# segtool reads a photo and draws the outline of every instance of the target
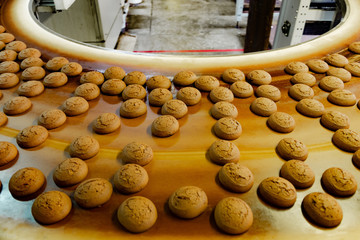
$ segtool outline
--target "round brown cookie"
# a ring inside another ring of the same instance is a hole
[[[260,85],[255,91],[256,96],[259,97],[265,97],[270,99],[274,101],[275,102],[279,101],[281,97],[281,93],[279,89],[276,87],[272,85]]]
[[[195,73],[191,71],[181,71],[176,74],[173,79],[173,82],[175,85],[184,86],[192,85],[197,79],[197,77]]]
[[[300,160],[290,160],[286,162],[285,162],[282,167],[280,171],[280,176],[286,179],[290,182],[295,186],[295,188],[301,189],[308,188],[312,186],[315,180],[315,174],[309,166],[304,162]]]
[[[357,188],[357,183],[355,177],[349,172],[343,169],[335,167],[334,167],[327,169],[322,175],[321,182],[323,187],[329,194],[342,197],[346,197],[351,196],[356,192]]]
[[[215,77],[213,76],[205,75],[197,78],[195,82],[195,87],[201,91],[205,91],[208,92],[215,88],[220,86],[220,81]]]
[[[17,75],[13,73],[2,73],[0,76],[0,88],[3,89],[11,88],[15,86],[19,83],[19,79]]]
[[[67,59],[64,57],[55,57],[51,59],[45,64],[45,68],[50,71],[57,71],[61,70],[61,68],[65,65],[69,63],[68,59]],[[19,56],[21,53],[20,51],[20,53]]]
[[[284,70],[285,72],[291,75],[294,75],[301,72],[307,72],[309,71],[309,67],[304,63],[296,61],[288,63]]]
[[[360,147],[360,134],[357,132],[353,130],[349,129],[337,129],[332,138],[334,145],[343,150],[349,152],[356,152]]]
[[[176,118],[170,115],[162,115],[164,116],[160,116],[153,121],[151,127],[151,128],[152,135],[159,137],[168,137],[175,134],[179,129],[179,124]]]
[[[338,89],[331,91],[327,98],[329,102],[330,102],[336,105],[343,106],[352,106],[356,104],[356,96],[351,91],[344,89]]]
[[[246,202],[236,197],[226,197],[219,202],[216,206],[214,212],[214,216],[215,222],[218,228],[224,232],[230,234],[241,234],[247,231],[252,226],[253,222],[253,214],[251,209],[246,203]]]
[[[20,131],[16,137],[17,142],[20,147],[25,148],[30,148],[38,146],[45,142],[48,137],[49,133],[48,133],[47,129],[42,126],[38,125],[34,125],[25,128]]]
[[[41,67],[33,66],[35,67],[30,67],[25,69],[22,73],[21,75],[21,79],[25,81],[28,80],[39,80],[43,78],[44,78],[46,73],[44,69]]]
[[[342,210],[340,204],[333,197],[328,194],[319,192],[314,192],[305,196],[302,203],[303,209],[305,213],[314,223],[323,227],[327,227],[328,228],[337,226],[341,223],[343,216]]]
[[[5,49],[8,50],[12,50],[16,52],[19,52],[27,48],[27,45],[22,41],[16,40],[18,41],[13,41],[7,44],[6,45]]]
[[[83,83],[75,89],[75,93],[74,91],[75,96],[83,97],[84,99],[88,101],[96,99],[100,94],[100,90],[98,86],[96,84],[92,83]]]
[[[136,84],[143,85],[146,83],[146,78],[145,74],[139,71],[135,71],[128,73],[124,78],[124,82],[128,85]]]
[[[327,72],[326,74],[329,76],[332,76],[340,78],[343,82],[348,82],[350,81],[352,77],[350,72],[347,70],[343,68],[330,68]]]
[[[161,75],[156,75],[158,76],[154,76],[148,79],[146,82],[147,89],[150,91],[156,88],[162,88],[169,89],[171,87],[171,83],[170,79],[165,76]]]
[[[7,116],[4,114],[6,113],[0,112],[0,127],[6,124],[8,120]]]
[[[211,90],[209,96],[210,100],[214,103],[222,101],[232,102],[234,99],[234,95],[230,89],[225,87],[219,86],[221,87],[217,87]]]
[[[43,84],[42,83],[42,82],[34,80],[33,80],[22,83],[18,88],[17,93],[21,96],[32,97],[40,95],[44,90],[45,89]]]
[[[247,167],[242,165],[238,163],[227,163],[220,169],[219,174],[219,180],[222,185],[227,189],[233,192],[242,193],[249,191],[253,185],[254,181],[254,177],[251,171]]]
[[[97,140],[91,136],[80,136],[76,138],[70,143],[69,149],[69,153],[71,157],[76,157],[81,159],[84,160],[91,158],[97,155],[100,149],[100,146]]]
[[[47,75],[46,75],[43,81],[44,86],[47,87],[53,88],[60,87],[64,85],[68,82],[68,78],[65,73],[59,72],[53,72]]]
[[[343,67],[353,75],[353,76],[360,77],[360,63],[356,62],[352,62],[348,64]]]
[[[294,205],[297,197],[296,190],[292,183],[284,178],[280,177],[268,177],[261,182],[258,189],[259,194],[263,200],[271,205],[282,208],[288,208]]]
[[[125,82],[120,79],[109,79],[104,82],[101,87],[101,92],[107,95],[118,95],[122,93],[126,86]]]
[[[222,76],[221,76],[223,81],[229,83],[233,83],[237,81],[245,81],[245,75],[241,70],[233,68],[228,68],[230,69],[226,69],[222,74]]]
[[[315,99],[303,99],[299,101],[296,106],[296,110],[303,115],[309,117],[318,118],[316,117],[321,117],[325,112],[325,108],[323,104],[319,101]]]
[[[3,112],[8,115],[15,115],[23,113],[30,109],[32,105],[31,101],[26,97],[20,96],[19,97],[15,97],[11,99],[4,103],[3,108]]]
[[[260,98],[257,98],[252,102],[250,106],[250,110],[257,115],[265,117],[269,117],[269,116],[277,111],[277,106],[275,102],[269,98],[262,97],[258,97]]]
[[[94,120],[93,125],[93,129],[96,133],[103,134],[107,134],[115,131],[119,128],[121,124],[120,119],[116,114],[112,113],[103,113],[100,115]]]
[[[183,101],[176,99],[172,99],[163,104],[162,108],[161,109],[161,114],[164,115],[169,115],[173,116],[177,119],[179,119],[183,117],[187,114],[188,110],[187,106]]]
[[[12,161],[17,157],[18,153],[18,151],[15,145],[9,142],[4,141],[0,141],[0,166],[2,166]]]
[[[183,87],[185,88],[181,88],[177,93],[176,98],[182,101],[188,106],[190,106],[198,104],[201,100],[201,92],[197,89],[193,87]]]
[[[5,33],[0,33],[0,41],[4,42],[5,43],[9,43],[13,41],[14,41],[15,37],[14,35],[10,33],[4,32]]]
[[[208,199],[206,194],[201,188],[194,186],[182,186],[170,195],[168,202],[169,208],[172,213],[178,217],[188,219],[194,218],[198,216],[203,213],[206,209],[208,205]]]
[[[38,66],[36,67],[41,67],[45,64],[44,63],[41,58],[35,57],[30,57],[25,59],[21,62],[20,67],[21,69],[25,69],[31,67]]]
[[[128,163],[132,163],[137,164],[142,166],[146,165],[152,161],[153,157],[153,152],[152,148],[148,145],[143,143],[135,142],[128,143],[130,144],[125,145],[122,151],[121,155],[122,161],[126,164]]]
[[[122,202],[117,211],[117,218],[121,225],[129,231],[134,233],[138,233],[146,231],[152,227],[155,223],[157,219],[157,211],[155,206],[152,201],[144,197],[138,196],[134,196],[129,198]]]
[[[263,70],[252,70],[247,76],[247,80],[248,78],[249,83],[256,85],[266,85],[271,83],[272,79],[271,75],[267,72]]]
[[[219,118],[227,117],[236,118],[238,115],[238,111],[236,107],[236,106],[231,103],[225,101],[221,101],[216,103],[211,107],[210,111],[211,115],[216,119],[221,119]]]
[[[23,60],[30,57],[34,57],[39,58],[41,57],[41,53],[38,49],[34,48],[28,48],[21,50],[18,54],[18,58],[19,60]]]
[[[106,79],[118,79],[122,80],[125,76],[126,75],[125,70],[120,67],[116,66],[112,66],[112,67],[107,68],[104,73],[105,80]]]
[[[15,61],[17,58],[17,52],[16,52],[12,50],[2,50],[4,51],[0,51],[0,61]]]
[[[69,196],[63,192],[57,191],[49,191],[44,193],[43,193],[37,197],[33,203],[31,211],[33,216],[35,220],[42,224],[52,224],[60,221],[64,219],[70,213],[72,206],[72,202]]]
[[[325,91],[330,92],[337,89],[343,89],[344,87],[344,83],[340,78],[333,76],[327,76],[325,77],[324,77],[320,80],[319,85],[320,88]]]
[[[66,187],[74,185],[79,183],[83,181],[86,177],[88,173],[88,167],[86,163],[82,160],[78,158],[69,158],[65,160],[58,164],[54,171],[53,175],[53,179],[57,186],[62,187]]]
[[[117,172],[115,174],[113,180],[115,188],[120,192],[126,194],[130,194],[138,192],[145,188],[148,182],[149,178],[147,172],[142,166],[135,164],[128,164],[121,166]]]
[[[122,96],[123,100],[134,99],[143,99],[145,98],[147,93],[145,88],[142,86],[138,84],[133,84],[125,87],[122,92]]]
[[[335,53],[326,56],[325,61],[329,64],[336,67],[343,67],[347,64],[349,63],[348,59],[344,56],[340,54],[336,53]]]
[[[337,129],[349,128],[350,124],[350,120],[348,116],[345,114],[338,111],[326,111],[321,117],[320,121],[323,126],[328,129],[334,131],[339,130]]]
[[[82,182],[75,190],[74,195],[74,199],[78,205],[84,208],[92,208],[99,207],[109,201],[111,197],[113,190],[112,184],[108,180],[101,178],[92,178]]]
[[[155,106],[159,106],[159,107],[163,106],[164,103],[174,98],[173,97],[172,93],[167,89],[161,88],[156,88],[150,92],[148,97],[149,103],[150,105]]]
[[[248,83],[244,81],[238,81],[234,83],[230,86],[230,89],[233,93],[235,97],[242,98],[247,98],[252,96],[254,92],[253,87]]]
[[[69,97],[71,98],[66,99],[62,105],[61,108],[64,113],[68,116],[74,116],[82,114],[89,110],[89,104],[84,98],[80,97]]]
[[[89,71],[91,72],[87,72],[81,75],[80,79],[80,83],[82,84],[87,83],[92,83],[97,85],[101,85],[104,81],[104,76],[101,72],[95,71]]]
[[[9,181],[9,190],[13,196],[18,197],[23,197],[28,196],[36,192],[41,189],[41,188],[45,183],[46,180],[44,175],[39,169],[31,167],[28,167],[17,170],[11,177]]]
[[[18,63],[13,61],[5,61],[0,63],[0,73],[17,73],[20,69],[20,67]]]
[[[329,69],[329,65],[324,61],[320,59],[312,59],[307,62],[307,65],[311,71],[318,73],[324,73],[328,71]]]
[[[81,65],[79,63],[75,62],[69,62],[67,63],[61,67],[61,72],[65,73],[66,75],[71,77],[74,76],[80,75],[83,69]]]
[[[360,41],[356,41],[358,42],[351,42],[353,43],[349,44],[348,49],[349,50],[355,53],[360,53]]]
[[[210,147],[208,151],[209,157],[209,159],[213,162],[217,164],[222,165],[229,163],[235,163],[239,161],[240,156],[240,152],[237,146],[232,142],[224,140],[216,140]]]
[[[300,141],[293,138],[283,138],[277,145],[276,147],[276,151],[280,157],[284,159],[285,160],[289,160],[293,159],[305,161],[307,159],[308,155],[308,150],[305,144],[304,144]]]
[[[315,85],[316,83],[316,79],[314,75],[308,72],[302,72],[295,74],[290,80],[290,82],[293,84],[303,84],[307,85],[311,87]]]
[[[288,133],[293,131],[295,127],[295,122],[294,118],[290,115],[286,113],[282,112],[276,112],[272,114],[271,114],[267,121],[268,126],[273,130],[277,132],[284,133]]]
[[[358,168],[360,168],[360,150],[357,150],[353,155],[352,160],[353,164]]]
[[[314,92],[312,88],[310,86],[303,84],[296,84],[290,87],[288,92],[291,98],[292,97],[294,100],[299,101],[303,99],[310,98],[311,98],[314,96]]]
[[[230,140],[234,140],[241,136],[242,131],[242,127],[240,123],[235,119],[229,117],[225,117],[220,119],[215,123],[215,124],[213,129],[216,136],[222,139]]]
[[[120,107],[120,115],[121,117],[130,118],[135,118],[144,115],[147,111],[147,107],[145,103],[141,100],[139,99],[129,99],[122,103]],[[134,85],[129,85],[132,86]]]

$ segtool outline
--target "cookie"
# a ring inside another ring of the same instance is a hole
[[[351,73],[347,70],[343,68],[330,68],[327,72],[326,74],[329,76],[332,76],[340,78],[344,83],[350,81],[352,77]]]
[[[316,224],[320,226],[330,228],[338,226],[341,222],[343,217],[342,209],[340,205],[337,200],[328,194],[319,192],[314,192],[305,196],[302,203],[303,209],[307,217],[311,220]]]
[[[149,179],[147,172],[144,168],[139,165],[135,164],[128,164],[121,166],[115,174],[113,180],[115,188],[120,192],[126,194],[130,194],[139,192],[146,187],[147,184]]]
[[[100,90],[98,86],[96,84],[92,83],[84,83],[77,87],[74,92],[75,96],[83,97],[84,99],[88,101],[96,99],[100,94]]]
[[[352,160],[353,164],[358,168],[360,168],[360,150],[357,150],[353,155]]]
[[[157,75],[150,78],[146,81],[146,86],[149,91],[150,91],[156,88],[162,88],[169,89],[171,87],[171,83],[170,79],[165,76],[161,75]]]
[[[17,142],[20,147],[25,148],[30,148],[38,146],[45,142],[48,137],[49,133],[48,133],[47,129],[42,126],[38,125],[34,125],[25,128],[20,131],[16,137]]]
[[[4,126],[7,122],[8,120],[7,116],[4,114],[6,113],[0,112],[0,127]]]
[[[136,142],[132,142],[126,145],[125,145],[121,153],[121,157],[122,161],[126,164],[130,163],[137,164],[141,166],[142,166],[146,165],[152,161],[153,157],[153,152],[152,148],[148,145],[143,143]]]
[[[245,81],[245,75],[241,70],[233,68],[228,68],[230,69],[226,69],[222,74],[221,77],[223,81],[229,83],[233,83],[237,81]]]
[[[11,177],[9,181],[9,190],[12,195],[16,197],[23,197],[28,196],[35,193],[40,190],[45,183],[46,180],[44,175],[39,169],[31,167],[27,167],[17,170]]]
[[[308,99],[303,99],[298,102],[296,106],[296,110],[300,113],[305,116],[314,118],[321,117],[325,112],[325,108],[323,104],[319,101],[315,99],[306,98]]]
[[[0,61],[15,61],[17,58],[17,52],[16,52],[12,50],[2,50],[4,51],[0,51]]]
[[[69,63],[68,59],[67,59],[64,57],[55,57],[51,59],[45,64],[45,68],[50,71],[60,71],[62,67]],[[19,56],[21,54],[20,52]]]
[[[292,76],[292,78],[290,80],[291,83],[294,84],[303,84],[307,85],[311,87],[315,85],[316,83],[316,79],[314,75],[308,72],[301,72]]]
[[[177,99],[182,101],[188,106],[192,106],[198,104],[201,100],[201,92],[197,89],[193,87],[183,87],[185,88],[181,88],[177,93],[176,97]]]
[[[120,107],[120,115],[121,117],[130,118],[134,118],[139,117],[143,115],[147,112],[147,107],[145,103],[142,100],[138,99],[129,99],[122,103]],[[128,85],[131,86],[135,86],[133,85]]]
[[[126,84],[126,85],[130,85],[135,84],[144,85],[146,82],[146,78],[145,74],[139,71],[133,71],[131,72],[130,72],[125,76],[123,80]]]
[[[356,104],[356,96],[351,91],[344,89],[338,89],[331,91],[327,98],[329,102],[330,102],[336,105],[343,106],[352,106]]]
[[[296,61],[288,63],[284,70],[285,72],[291,75],[294,75],[301,72],[307,72],[309,71],[309,67],[304,63]]]
[[[296,190],[292,183],[284,178],[280,177],[268,177],[261,182],[258,188],[258,192],[264,201],[273,206],[283,208],[288,208],[294,205],[297,197]]]
[[[197,77],[195,73],[191,71],[181,71],[176,74],[173,79],[173,83],[176,85],[183,86],[188,86],[193,84],[197,79]]]
[[[208,205],[208,199],[206,194],[201,188],[194,186],[183,186],[173,192],[169,198],[168,203],[170,211],[175,215],[180,218],[189,219],[197,217],[205,211]]]
[[[323,126],[328,129],[334,131],[339,130],[337,129],[349,128],[350,124],[350,120],[348,116],[345,114],[338,111],[326,111],[321,117],[320,121]]]
[[[117,211],[117,218],[121,225],[129,231],[134,233],[138,233],[146,231],[152,227],[156,223],[157,217],[157,211],[155,206],[152,201],[144,197],[139,196],[135,196],[129,198],[122,202]]]
[[[5,33],[0,33],[0,41],[5,42],[3,43],[8,43],[12,42],[15,38],[15,36],[14,35],[10,33],[4,32]]]
[[[21,79],[25,81],[28,80],[39,80],[43,78],[44,78],[46,73],[44,69],[41,67],[33,66],[35,67],[30,67],[25,69],[22,73],[21,75]]]
[[[321,181],[322,185],[326,192],[327,192],[332,195],[342,197],[347,197],[351,196],[356,193],[357,187],[357,183],[355,178],[350,172],[340,168],[334,167],[327,169],[322,175]]]
[[[304,144],[300,141],[293,138],[284,138],[277,144],[276,149],[276,151],[279,156],[285,160],[289,160],[294,159],[304,161],[307,159],[308,155],[308,150],[305,144]]]
[[[319,85],[320,88],[325,91],[330,92],[337,89],[343,89],[344,87],[344,83],[340,78],[333,76],[327,76],[325,77],[324,77],[320,80]]]
[[[115,131],[119,128],[121,124],[120,119],[116,114],[112,113],[103,113],[100,115],[95,119],[92,127],[95,132],[101,134],[107,134]]]
[[[217,87],[211,90],[209,96],[210,100],[214,103],[222,101],[232,102],[234,99],[234,95],[230,89],[225,87],[219,86],[221,87]]]
[[[304,162],[300,160],[290,160],[286,162],[285,162],[281,168],[280,172],[280,176],[286,179],[293,184],[295,188],[300,189],[308,188],[312,186],[315,180],[315,174],[311,168]]]
[[[343,67],[347,64],[349,63],[348,59],[344,56],[340,54],[336,53],[335,53],[326,56],[325,61],[329,64],[336,67]]]
[[[222,165],[229,163],[236,163],[239,161],[240,157],[240,152],[238,148],[233,142],[224,140],[216,140],[210,147],[208,151],[209,157],[209,159],[213,162],[217,164]]]
[[[353,43],[349,44],[348,49],[349,50],[355,53],[360,53],[360,41],[356,41],[358,42],[351,42]]]
[[[276,87],[272,85],[260,85],[255,91],[256,96],[259,97],[265,97],[270,99],[274,101],[275,102],[279,101],[281,97],[281,93],[279,89]]]
[[[205,75],[197,78],[194,84],[196,88],[202,91],[208,92],[215,88],[220,86],[220,82],[216,77],[207,75]]]
[[[332,141],[338,148],[348,152],[356,152],[360,147],[360,134],[357,132],[353,130],[349,129],[337,129],[332,138]]]
[[[129,99],[143,99],[145,98],[147,93],[144,87],[140,85],[136,84],[134,84],[126,86],[122,92],[122,97],[124,101],[128,100]]]
[[[225,101],[221,101],[216,103],[211,107],[210,112],[213,117],[218,120],[219,119],[224,117],[228,117],[235,118],[238,116],[238,111],[236,107],[236,106],[231,103]]]
[[[253,185],[254,181],[254,177],[251,171],[247,167],[242,165],[238,163],[226,163],[220,170],[218,175],[220,183],[227,189],[232,192],[240,193],[244,193],[250,190]]]
[[[21,69],[25,69],[31,67],[38,66],[36,67],[41,67],[45,64],[44,63],[41,59],[42,58],[34,57],[30,57],[25,59],[21,62],[20,67]]]
[[[74,185],[79,183],[83,181],[86,177],[88,173],[88,167],[86,163],[82,160],[78,158],[69,158],[65,160],[58,164],[54,171],[53,175],[53,179],[57,186],[62,187],[66,187]]]
[[[43,84],[42,83],[42,82],[34,80],[33,80],[22,83],[18,88],[17,93],[21,96],[30,97],[34,97],[40,95],[44,90],[45,89]]]
[[[21,96],[17,97],[15,97],[11,99],[4,103],[3,108],[3,112],[8,115],[15,115],[23,113],[30,109],[32,105],[31,101],[28,98]]]
[[[70,143],[69,150],[69,152],[70,156],[74,158],[75,157],[84,160],[91,158],[97,155],[100,149],[100,146],[97,140],[91,136],[80,136],[76,138]]]
[[[329,68],[328,64],[324,61],[320,59],[312,59],[307,62],[307,66],[308,66],[310,70],[316,73],[324,73],[328,71],[329,69]]]
[[[67,116],[74,116],[82,114],[89,110],[89,104],[84,98],[80,97],[71,97],[67,99],[64,102],[61,107],[64,112]]]
[[[179,129],[179,124],[176,118],[170,115],[164,115],[158,117],[152,122],[151,129],[152,135],[159,137],[168,137],[174,135]]]
[[[8,50],[12,50],[16,52],[19,52],[27,48],[27,45],[22,41],[16,40],[18,41],[13,41],[7,44],[6,45],[5,49]]]
[[[46,75],[43,81],[44,86],[46,87],[55,88],[60,87],[64,85],[68,82],[68,78],[65,73],[59,72],[53,72],[47,75]]]
[[[17,73],[20,69],[20,67],[18,63],[13,61],[5,61],[0,63],[0,73]]]
[[[348,64],[343,67],[353,75],[353,76],[360,77],[360,63],[356,62],[352,62]]]
[[[161,114],[164,115],[170,115],[176,118],[177,119],[179,119],[183,117],[187,114],[188,110],[187,105],[182,101],[177,99],[173,99],[171,100],[170,100],[165,103],[164,104],[161,109]]]
[[[294,118],[290,115],[286,113],[282,112],[276,112],[272,114],[271,114],[267,121],[268,126],[273,130],[277,132],[284,133],[288,133],[293,131],[295,127],[295,122]]]
[[[267,72],[263,70],[252,70],[247,76],[248,82],[255,85],[267,85],[271,83],[272,79],[271,75]]]
[[[215,123],[215,124],[213,129],[216,136],[222,139],[229,140],[234,140],[240,137],[240,136],[242,132],[242,127],[240,123],[235,119],[229,117],[225,117],[220,119]]]
[[[82,84],[87,83],[92,83],[96,85],[101,85],[104,81],[104,76],[101,72],[95,71],[89,71],[91,72],[87,72],[81,75],[80,79],[80,83]]]
[[[252,96],[254,92],[253,87],[248,83],[244,81],[238,81],[234,83],[230,86],[230,89],[233,93],[235,97],[242,98],[247,98]]]
[[[70,197],[66,194],[62,192],[58,191],[49,191],[44,193],[43,193],[36,198],[32,205],[31,211],[33,216],[36,221],[42,224],[53,224],[62,220],[69,214],[72,208],[72,203]]]
[[[41,53],[38,49],[34,48],[28,48],[21,50],[18,54],[18,58],[19,60],[23,60],[30,57],[34,57],[39,58],[41,57]]]
[[[250,110],[255,114],[260,116],[267,117],[276,112],[277,111],[277,107],[276,103],[272,100],[268,98],[264,97],[258,97],[252,102],[250,106]]]
[[[6,45],[4,42],[0,41],[0,50],[3,50],[5,48]],[[1,30],[1,29],[0,29]],[[1,32],[1,31],[0,32]]]
[[[299,101],[303,99],[309,98],[313,98],[314,94],[314,92],[312,88],[307,85],[303,84],[296,84],[292,86],[291,86],[288,91],[289,96],[293,98],[294,100]]]
[[[75,76],[80,75],[83,69],[81,65],[79,63],[75,62],[69,62],[62,66],[60,71],[64,73],[68,76],[72,77]]]
[[[253,214],[251,209],[248,204],[244,201],[237,197],[226,197],[219,202],[216,206],[214,212],[214,216],[215,222],[218,228],[224,232],[230,234],[241,234],[249,230],[253,223]]]
[[[107,95],[118,95],[122,93],[126,86],[126,84],[120,79],[109,79],[104,82],[101,87],[101,92]]]
[[[124,70],[120,67],[116,66],[112,66],[112,67],[107,68],[104,73],[105,80],[106,79],[118,79],[122,80],[125,76],[126,74]]]
[[[83,181],[75,190],[74,195],[74,199],[77,204],[81,207],[86,208],[92,208],[99,207],[109,201],[111,197],[113,190],[112,184],[108,180],[101,178],[93,178]]]
[[[0,33],[2,33],[6,31],[5,27],[1,25],[0,26]]]
[[[13,73],[4,73],[0,74],[0,89],[4,89],[11,88],[15,86],[19,83],[19,79],[17,75]]]
[[[62,126],[66,121],[67,118],[64,112],[58,109],[50,109],[52,110],[47,110],[41,113],[38,119],[38,124],[44,127],[49,130],[52,129]]]
[[[18,151],[15,145],[9,142],[4,141],[0,141],[0,166],[2,166],[12,161],[17,157],[18,153]]]
[[[161,88],[156,88],[150,92],[148,97],[149,103],[150,105],[160,107],[168,101],[174,98],[173,97],[172,93],[167,89]]]

